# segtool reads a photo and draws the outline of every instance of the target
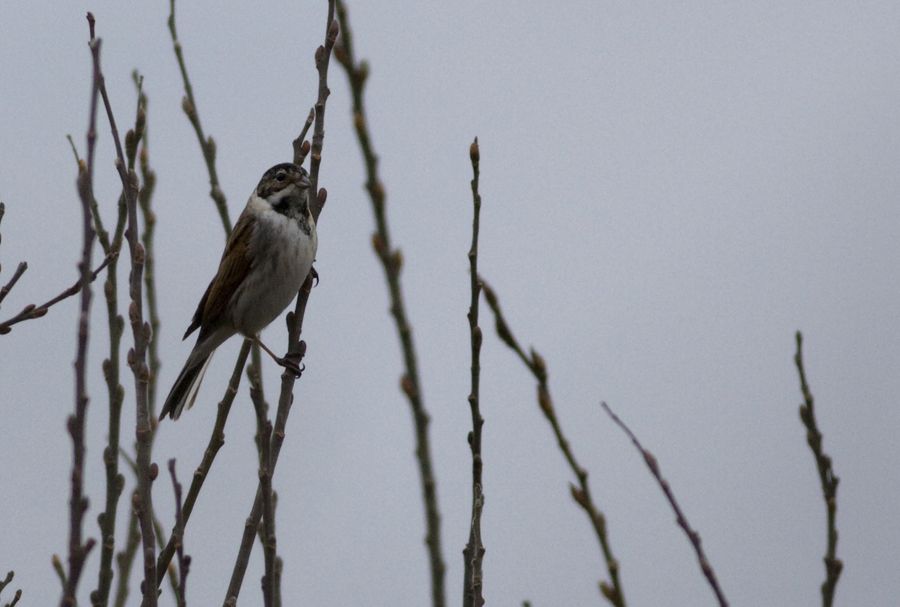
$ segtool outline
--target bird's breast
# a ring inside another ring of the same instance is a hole
[[[237,329],[246,335],[256,334],[278,316],[296,296],[314,261],[317,245],[315,225],[310,218],[304,227],[297,220],[268,209],[259,215],[248,252],[252,258],[250,270],[247,277],[235,295],[234,322]]]

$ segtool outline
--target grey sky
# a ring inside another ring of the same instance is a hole
[[[417,339],[436,462],[449,602],[459,598],[469,511],[467,265],[471,209],[468,145],[475,134],[481,141],[483,209],[480,267],[496,288],[515,332],[545,356],[560,417],[606,515],[626,597],[632,605],[713,605],[688,544],[639,456],[598,407],[606,399],[656,454],[734,605],[815,605],[823,576],[824,506],[797,411],[800,395],[792,361],[794,329],[805,331],[807,367],[826,444],[840,478],[838,524],[845,569],[837,590],[839,605],[890,605],[900,597],[897,447],[900,352],[898,258],[900,8],[891,3],[462,2],[349,2],[358,53],[372,62],[367,101],[395,239],[404,252],[407,303]],[[427,565],[410,415],[397,386],[401,364],[380,269],[370,248],[372,226],[343,72],[334,64],[322,178],[330,196],[319,226],[321,284],[313,293],[305,327],[309,351],[277,473],[279,549],[285,561],[284,592],[289,604],[420,606],[428,601]],[[0,256],[3,283],[22,258],[31,266],[0,312],[3,318],[70,285],[81,244],[74,166],[65,133],[84,146],[90,67],[84,11],[95,11],[110,94],[122,129],[132,120],[135,97],[129,71],[140,68],[148,95],[151,161],[157,173],[157,268],[162,320],[160,391],[167,391],[191,346],[178,340],[217,263],[223,240],[195,137],[180,110],[181,84],[165,25],[168,3],[59,2],[0,3],[0,197],[7,205]],[[485,592],[489,605],[596,605],[604,567],[587,521],[568,496],[569,473],[534,402],[534,385],[518,362],[496,341],[484,308],[483,398],[485,467]],[[220,173],[233,218],[266,168],[284,159],[314,97],[313,53],[324,28],[324,0],[228,10],[212,2],[181,4],[179,27],[205,128],[218,141]],[[59,594],[49,555],[65,553],[71,444],[64,428],[72,403],[76,302],[71,300],[0,338],[3,424],[0,436],[0,570],[15,569],[30,605],[53,604]],[[194,557],[187,591],[194,605],[220,604],[256,486],[252,407],[244,389],[228,422],[227,439],[189,525],[185,548]],[[194,409],[160,429],[154,461],[176,457],[183,482],[197,465],[238,346],[236,339],[217,354]],[[104,484],[101,458],[108,413],[99,363],[107,351],[100,283],[95,284],[86,532],[95,537]],[[98,143],[97,196],[110,219],[119,188],[106,127]],[[256,550],[241,597],[258,605],[262,559]],[[162,481],[153,496],[168,529],[174,510],[168,481]],[[92,556],[81,585],[83,602],[96,583],[97,554]],[[133,430],[132,380],[126,375],[125,441]],[[264,334],[268,342],[284,347],[280,320]],[[271,401],[277,369],[265,368]]]

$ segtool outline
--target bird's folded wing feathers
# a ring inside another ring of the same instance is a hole
[[[200,339],[205,332],[214,329],[218,324],[218,320],[225,311],[230,300],[249,273],[252,259],[249,254],[249,247],[252,235],[256,225],[256,221],[251,214],[245,211],[240,216],[228,240],[217,272],[200,301],[190,324],[183,338],[185,338],[202,325]]]

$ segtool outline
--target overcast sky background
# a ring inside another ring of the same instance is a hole
[[[467,252],[471,226],[469,143],[478,134],[481,143],[483,204],[480,267],[498,291],[514,331],[547,359],[558,413],[604,512],[629,605],[711,605],[715,603],[683,534],[638,454],[598,407],[607,400],[657,456],[734,605],[817,605],[824,572],[825,518],[818,478],[797,413],[800,396],[793,360],[795,329],[805,331],[807,368],[825,441],[839,477],[839,555],[846,564],[836,593],[839,605],[895,605],[900,594],[899,445],[900,341],[897,270],[900,185],[900,7],[896,3],[716,2],[383,2],[349,2],[358,54],[371,62],[367,104],[395,241],[404,250],[404,289],[419,354],[437,476],[449,605],[459,602],[470,505]],[[369,243],[373,227],[344,73],[334,62],[321,183],[330,193],[319,227],[319,274],[304,325],[309,349],[274,484],[279,494],[278,547],[285,564],[283,592],[287,605],[427,605],[429,589],[422,508],[409,409],[397,386],[402,365],[382,274]],[[145,74],[151,159],[157,174],[157,275],[162,320],[160,393],[166,394],[192,344],[179,339],[220,257],[223,237],[198,145],[180,107],[182,87],[165,23],[169,3],[2,2],[0,11],[0,197],[7,205],[0,256],[4,284],[20,259],[30,263],[0,317],[49,298],[75,280],[81,238],[75,167],[65,136],[71,132],[83,151],[91,79],[85,10],[96,13],[107,83],[122,131],[134,120],[133,67]],[[486,306],[482,374],[485,474],[485,597],[493,605],[597,605],[605,568],[587,520],[568,495],[569,471],[535,402],[533,380],[494,335]],[[314,50],[323,37],[325,0],[226,8],[215,2],[183,2],[177,20],[204,127],[217,141],[222,185],[235,218],[264,170],[284,160],[315,96]],[[71,444],[64,423],[72,408],[77,298],[0,338],[0,570],[14,569],[27,605],[50,605],[60,596],[49,557],[66,553]],[[187,598],[194,605],[221,604],[256,484],[253,411],[244,388],[232,411],[221,451],[190,521],[185,542],[192,561]],[[199,461],[240,342],[234,339],[217,354],[195,406],[177,422],[162,423],[153,455],[162,468],[174,456],[185,485]],[[108,352],[101,281],[94,284],[85,532],[97,538],[96,516],[103,504],[107,399],[99,363]],[[100,119],[95,193],[110,224],[119,187],[109,131]],[[262,557],[256,547],[241,604],[258,605]],[[162,476],[153,495],[167,531],[175,511],[169,481]],[[133,378],[125,373],[124,444],[133,436]],[[91,556],[81,584],[83,603],[96,584],[99,547]],[[281,320],[264,333],[270,346],[284,348]],[[267,363],[265,377],[271,402],[279,369]],[[118,508],[124,526],[130,488]]]

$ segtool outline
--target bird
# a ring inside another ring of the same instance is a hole
[[[315,221],[310,209],[310,181],[305,169],[294,163],[280,163],[264,172],[227,240],[217,271],[199,302],[183,340],[199,329],[197,340],[165,401],[159,417],[161,422],[167,415],[177,420],[186,406],[190,408],[196,399],[202,379],[214,352],[225,341],[238,333],[259,343],[276,362],[290,369],[292,363],[277,357],[259,341],[258,334],[288,306],[313,268],[318,242]]]

